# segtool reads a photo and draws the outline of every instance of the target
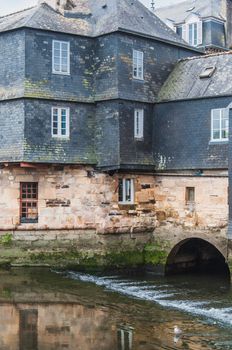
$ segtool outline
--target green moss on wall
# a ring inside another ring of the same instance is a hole
[[[19,246],[14,241],[12,246],[0,246],[0,264],[4,265],[37,266],[48,266],[58,268],[67,268],[74,267],[90,271],[95,270],[102,270],[116,268],[116,269],[133,268],[141,268],[147,265],[151,265],[156,266],[165,265],[167,256],[165,248],[160,245],[154,243],[148,244],[144,248],[138,247],[118,247],[118,250],[95,252],[92,250],[87,251],[65,247],[57,246],[42,247],[34,249],[26,244],[23,246]]]

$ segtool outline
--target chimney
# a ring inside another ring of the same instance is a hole
[[[63,11],[67,4],[67,0],[39,0],[37,4],[46,3],[56,10],[61,11]]]

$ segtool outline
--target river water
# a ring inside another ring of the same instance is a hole
[[[54,272],[44,269],[14,269],[0,272],[0,350],[7,350],[141,350],[160,350],[187,349],[191,350],[208,349],[232,349],[232,292],[229,282],[222,279],[199,276],[181,276],[167,278],[159,276],[146,275],[129,277],[115,274],[100,276],[69,271],[62,273]],[[181,336],[175,336],[173,330],[175,324],[182,330]]]

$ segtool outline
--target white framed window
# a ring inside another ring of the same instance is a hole
[[[182,25],[182,38],[192,46],[198,46],[202,44],[202,21],[200,20],[196,20],[198,21],[186,23]]]
[[[228,113],[227,109],[221,108],[223,109],[215,109],[211,110],[211,141],[226,141],[228,140],[229,126],[229,122]]]
[[[197,29],[197,23],[192,23],[188,25],[189,35],[189,44],[192,46],[197,46],[197,34],[198,36]]]
[[[69,114],[70,114],[69,108],[56,107],[52,107],[52,137],[64,138],[68,138],[70,135],[70,129],[69,124],[70,126],[69,118],[70,118]]]
[[[136,79],[143,80],[143,57],[144,55],[142,51],[133,50],[133,78]]]
[[[144,110],[142,109],[135,109],[134,112],[134,138],[142,140],[144,136]]]
[[[69,42],[53,40],[52,57],[52,70],[54,74],[60,74],[69,75],[70,73],[70,44]]]
[[[134,202],[134,179],[128,178],[122,178],[124,179],[119,179],[119,203],[122,204],[133,204]]]

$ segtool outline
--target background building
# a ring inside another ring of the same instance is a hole
[[[175,31],[186,41],[191,45],[197,47],[204,47],[207,49],[219,50],[231,47],[232,41],[232,2],[229,0],[188,0],[180,3],[168,6],[157,8],[156,13],[161,19]]]

